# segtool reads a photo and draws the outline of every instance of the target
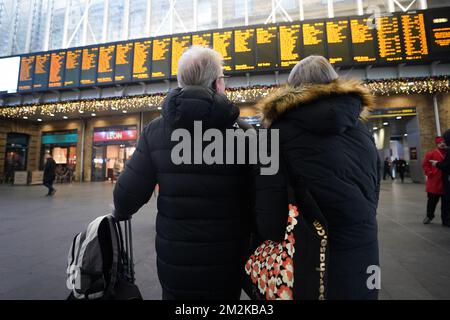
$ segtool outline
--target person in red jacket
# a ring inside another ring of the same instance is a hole
[[[446,153],[446,145],[443,137],[436,137],[435,141],[437,148],[431,151],[426,154],[422,164],[422,167],[427,178],[426,183],[426,191],[428,195],[427,210],[427,215],[423,222],[425,224],[429,224],[435,217],[434,213],[439,200],[441,200],[441,212],[443,219],[445,214],[444,211],[443,196],[444,194],[442,172],[434,166],[432,165],[432,161],[436,161],[440,162],[444,160]]]

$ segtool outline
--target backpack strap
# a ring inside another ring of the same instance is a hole
[[[120,257],[119,256],[121,251],[121,247],[120,243],[119,236],[121,236],[121,232],[117,228],[118,223],[112,215],[108,215],[107,218],[109,224],[109,228],[111,233],[112,257],[111,277],[108,286],[105,291],[106,291],[108,296],[110,295],[114,295],[114,289],[117,282],[117,277],[119,270]]]

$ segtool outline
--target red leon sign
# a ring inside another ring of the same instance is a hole
[[[118,131],[108,131],[94,132],[94,141],[96,142],[115,141],[119,141],[136,140],[137,138],[137,130],[122,130]]]

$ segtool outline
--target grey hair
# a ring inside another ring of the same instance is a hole
[[[337,73],[333,67],[327,59],[322,56],[313,55],[305,58],[296,64],[290,73],[287,83],[293,87],[297,87],[304,84],[326,84],[331,82],[335,80],[339,77]]]
[[[187,86],[197,86],[210,87],[213,82],[223,74],[222,72],[223,59],[218,52],[210,48],[199,46],[192,46],[183,53],[178,62],[178,69],[177,78],[179,87],[183,88]]]

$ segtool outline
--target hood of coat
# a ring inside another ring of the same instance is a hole
[[[316,132],[325,133],[343,132],[346,128],[356,126],[359,119],[367,119],[370,111],[374,104],[374,97],[367,88],[363,86],[361,82],[356,80],[345,80],[339,79],[328,84],[323,84],[307,85],[295,88],[287,86],[281,88],[259,102],[257,106],[262,115],[263,124],[269,128],[274,122],[282,117],[288,117],[293,119],[304,129]]]
[[[189,129],[193,128],[194,121],[202,121],[202,128],[224,128],[233,125],[236,121],[239,115],[239,108],[232,103],[225,95],[218,93],[211,89],[198,86],[189,86],[184,88],[177,88],[172,90],[165,99],[162,109],[162,115],[174,128],[184,128]]]

